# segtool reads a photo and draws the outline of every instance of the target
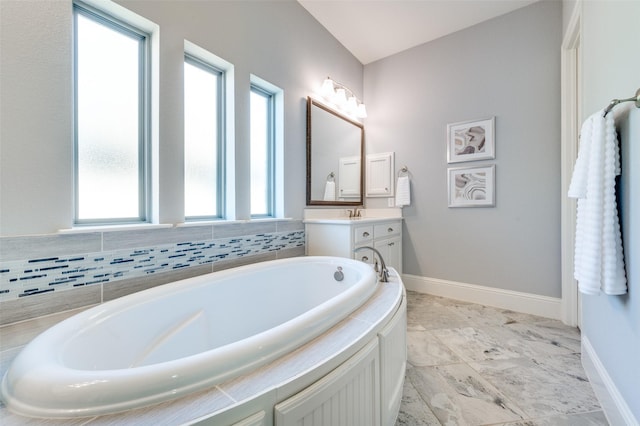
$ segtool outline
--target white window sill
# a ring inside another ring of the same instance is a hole
[[[225,220],[195,221],[179,223],[174,226],[179,227],[190,227],[201,226],[220,225],[224,226],[225,225],[242,224],[260,222],[270,222],[293,221],[293,218],[253,218],[255,219],[233,220]]]
[[[186,222],[174,224],[123,224],[84,226],[79,226],[71,228],[57,230],[61,234],[73,234],[97,232],[127,231],[138,230],[163,229],[175,227],[197,227],[197,226],[228,225],[261,222],[293,221],[293,218],[254,218],[256,219],[236,220],[220,220],[198,221]]]
[[[67,229],[62,229],[57,232],[64,234],[84,233],[99,232],[124,231],[157,229],[172,228],[173,224],[116,224],[112,225],[79,226]]]

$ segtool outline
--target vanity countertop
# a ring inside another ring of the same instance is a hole
[[[387,209],[358,209],[362,217],[349,217],[349,210],[353,211],[353,209],[305,209],[303,222],[307,223],[349,225],[363,223],[375,223],[393,220],[402,220],[402,210],[399,208],[389,208]]]
[[[332,218],[320,219],[322,218],[314,219],[304,219],[302,223],[315,223],[330,224],[347,225],[365,223],[376,223],[383,222],[391,220],[402,220],[402,218],[394,217],[362,217],[350,218]]]

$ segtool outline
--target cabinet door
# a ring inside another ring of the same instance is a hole
[[[297,426],[301,425],[310,426],[380,426],[380,396],[378,339],[376,338],[343,364],[330,373],[301,392],[276,405],[274,410],[276,426]]]
[[[366,197],[391,197],[394,195],[393,178],[394,153],[367,154],[366,161]]]
[[[402,398],[405,375],[407,357],[406,328],[406,296],[403,300],[399,308],[394,317],[386,327],[378,334],[380,342],[381,384],[381,421],[382,425],[394,425],[400,408]]]
[[[374,247],[381,253],[387,266],[395,268],[400,273],[402,273],[402,241],[400,236],[399,236],[378,240],[374,243]]]

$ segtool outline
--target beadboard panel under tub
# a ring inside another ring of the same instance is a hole
[[[192,226],[129,231],[113,231],[0,238],[0,325],[99,303],[138,291],[181,279],[242,265],[287,257],[303,256],[305,252],[305,233],[302,221],[290,220]]]

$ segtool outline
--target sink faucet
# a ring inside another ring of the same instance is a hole
[[[368,246],[360,246],[362,247],[358,247],[353,250],[354,253],[365,249],[372,250],[377,256],[380,261],[381,269],[379,274],[380,280],[380,282],[388,282],[389,272],[382,256],[378,250],[372,247]]]
[[[361,209],[358,209],[358,207],[356,207],[352,210],[348,210],[349,214],[349,218],[352,218],[361,217]]]

